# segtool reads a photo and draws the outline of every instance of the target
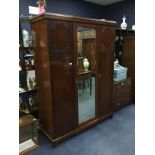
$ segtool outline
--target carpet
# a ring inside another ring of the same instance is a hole
[[[53,148],[49,140],[41,133],[40,134],[40,146],[36,149],[26,154],[27,155],[134,155],[135,153],[135,108],[133,104],[127,106],[119,111],[115,112],[112,119],[108,119],[94,126],[83,132],[78,135],[72,137],[59,144],[56,148]]]

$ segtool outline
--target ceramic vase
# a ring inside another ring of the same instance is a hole
[[[88,59],[86,58],[84,58],[83,61],[84,71],[88,71],[89,65]]]
[[[125,20],[126,20],[126,17],[124,15],[122,19],[123,19],[123,22],[121,24],[121,29],[125,29],[124,30],[127,28],[127,24]]]

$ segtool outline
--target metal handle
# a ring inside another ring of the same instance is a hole
[[[72,63],[70,61],[69,65],[72,66]]]

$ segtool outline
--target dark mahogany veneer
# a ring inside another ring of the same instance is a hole
[[[116,22],[112,21],[93,19],[83,18],[71,16],[56,14],[48,13],[44,13],[31,19],[32,32],[33,38],[33,46],[35,53],[35,62],[36,72],[37,88],[39,104],[39,116],[41,128],[44,133],[48,136],[53,143],[59,142],[66,138],[76,134],[93,125],[107,118],[112,116],[113,112],[112,105],[112,94],[113,72],[113,64],[115,44],[115,28]],[[78,26],[85,27],[91,27],[96,29],[96,54],[95,52],[96,63],[96,117],[86,122],[79,125],[78,120],[78,102],[76,81],[77,73],[77,32],[76,34]]]

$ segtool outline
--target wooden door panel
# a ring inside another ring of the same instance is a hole
[[[135,37],[133,36],[129,36],[131,37],[125,37],[124,41],[123,42],[123,49],[122,60],[122,64],[123,66],[128,68],[127,76],[130,77],[135,78]]]
[[[98,74],[98,103],[98,115],[101,116],[112,112],[112,91],[113,73],[113,66],[114,48],[114,44],[115,32],[114,28],[109,28],[103,27],[99,30],[101,31],[100,36],[100,44],[99,55]]]
[[[101,54],[99,54],[99,77],[100,75],[99,80],[99,92],[98,90],[99,96],[99,105],[100,109],[99,107],[100,112],[98,112],[102,115],[107,114],[105,113],[111,112],[112,105],[111,104],[112,85],[113,75],[112,69],[113,65],[112,67],[113,61],[112,56],[111,54],[103,53]]]
[[[74,78],[72,72],[72,66],[71,68],[68,61],[60,62],[59,61],[55,62],[53,62],[55,61],[51,62],[51,71],[53,76],[52,77],[52,86],[53,106],[54,112],[53,110],[54,118],[54,135],[57,136],[55,137],[60,136],[76,128],[77,126],[77,108],[75,104],[75,99]]]
[[[129,77],[133,78],[132,83],[132,99],[134,103],[135,101],[135,36],[128,36],[124,38],[123,43],[123,49],[122,60],[122,64],[123,66],[128,68],[127,75],[127,77]]]
[[[73,35],[72,28],[73,26],[71,22],[53,21],[48,21],[48,26],[49,48],[49,53],[51,70],[52,92],[53,115],[53,128],[54,136],[55,138],[61,136],[62,136],[70,131],[74,130],[77,126],[78,124],[76,99],[75,94],[75,88],[74,67],[74,62],[73,41]]]

